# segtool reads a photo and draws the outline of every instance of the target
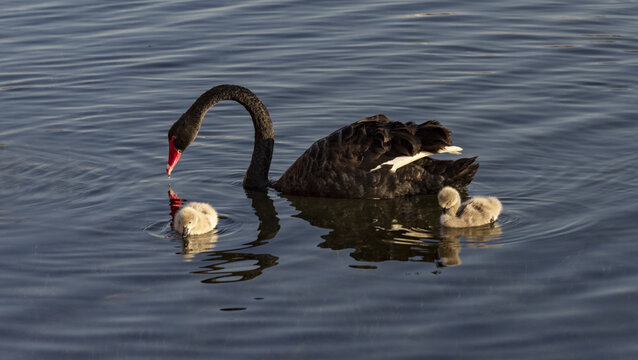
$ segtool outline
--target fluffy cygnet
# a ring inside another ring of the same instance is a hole
[[[457,190],[451,187],[445,187],[438,193],[438,201],[444,212],[440,219],[442,226],[455,228],[479,226],[492,223],[496,221],[502,209],[502,204],[496,197],[474,197],[461,204],[461,199]]]
[[[207,203],[195,202],[190,202],[175,214],[174,223],[175,232],[176,231],[184,236],[203,234],[210,232],[215,228],[218,222],[218,216],[216,211]]]

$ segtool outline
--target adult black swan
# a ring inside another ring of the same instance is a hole
[[[169,175],[185,149],[195,140],[206,112],[217,103],[224,100],[233,100],[242,104],[251,115],[255,131],[254,148],[251,161],[243,180],[244,187],[248,189],[263,190],[270,186],[284,194],[308,196],[344,198],[389,198],[422,194],[435,194],[444,186],[463,187],[470,183],[479,166],[475,161],[476,157],[456,160],[435,160],[426,156],[444,152],[457,153],[462,149],[452,145],[449,130],[434,120],[418,125],[412,122],[405,123],[390,121],[384,114],[363,119],[340,129],[312,144],[277,181],[271,182],[268,178],[274,143],[273,125],[267,109],[257,96],[248,89],[234,85],[221,85],[212,88],[200,96],[184,114],[173,124],[168,133],[169,153],[167,171]]]

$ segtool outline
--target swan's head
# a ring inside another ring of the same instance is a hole
[[[174,225],[175,231],[176,231],[184,236],[188,236],[193,228],[197,225],[198,219],[198,215],[196,211],[190,208],[186,207],[181,209],[175,216]]]
[[[457,190],[451,187],[447,186],[440,190],[438,197],[438,201],[440,206],[445,210],[446,210],[459,205],[460,203],[460,196]]]
[[[199,130],[199,122],[191,120],[191,117],[186,114],[183,114],[178,121],[173,124],[169,130],[168,134],[169,150],[168,162],[166,169],[169,176],[184,150],[193,142],[197,135]]]
[[[183,150],[181,151],[176,148],[174,143],[176,138],[174,136],[170,138],[169,139],[169,150],[168,161],[166,169],[168,175],[170,175],[173,169],[177,163],[181,155]]]

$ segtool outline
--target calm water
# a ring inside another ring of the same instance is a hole
[[[637,227],[638,179],[636,147],[638,104],[638,3],[634,1],[486,1],[368,2],[342,1],[218,1],[54,1],[10,0],[0,5],[0,237],[0,347],[6,359],[277,358],[297,359],[360,358],[628,359],[638,357],[638,266]],[[433,196],[385,201],[311,199],[243,191],[240,180],[251,156],[253,129],[247,113],[239,104],[222,103],[209,112],[196,143],[186,151],[170,180],[165,173],[168,128],[201,92],[220,83],[236,83],[253,89],[270,109],[277,139],[270,177],[277,178],[313,141],[359,118],[381,113],[399,121],[439,120],[453,131],[453,138],[467,156],[478,155],[481,168],[466,194],[500,196],[505,207],[499,225],[490,229],[446,231],[438,224],[439,211]],[[169,186],[182,199],[211,202],[224,217],[216,234],[183,241],[170,230]]]

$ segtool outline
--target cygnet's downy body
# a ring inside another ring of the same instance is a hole
[[[497,219],[502,209],[502,204],[496,197],[474,197],[463,203],[457,190],[451,187],[445,187],[438,193],[438,201],[444,212],[440,219],[442,225],[446,227],[456,228],[480,226],[494,223]]]
[[[195,202],[191,202],[182,208],[175,214],[174,223],[174,230],[183,235],[183,236],[204,234],[214,230],[218,222],[218,216],[216,211],[207,203]]]

